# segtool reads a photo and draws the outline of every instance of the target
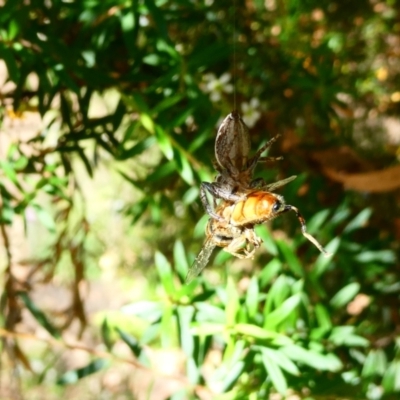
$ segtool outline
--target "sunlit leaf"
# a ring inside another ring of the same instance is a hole
[[[247,313],[250,318],[254,318],[258,310],[259,302],[259,292],[258,281],[256,277],[252,277],[252,278],[249,285],[247,289],[246,298]]]
[[[122,312],[127,315],[134,315],[142,318],[150,322],[156,321],[160,319],[162,314],[162,304],[156,301],[151,301],[143,300],[130,304],[124,305],[121,309]]]
[[[330,210],[326,209],[325,210],[321,210],[313,215],[312,218],[307,219],[307,230],[310,234],[314,235],[325,223],[330,212]]]
[[[392,264],[396,261],[396,257],[395,253],[391,250],[376,250],[374,251],[370,250],[366,250],[361,252],[354,257],[356,261],[361,262],[359,263],[367,264],[376,261],[381,263]]]
[[[281,395],[285,395],[288,387],[287,382],[278,364],[276,363],[275,358],[270,356],[270,352],[265,348],[261,348],[262,360],[265,367],[267,371],[268,376],[271,380],[275,388]]]
[[[192,357],[194,350],[194,340],[190,330],[191,328],[191,323],[193,319],[195,309],[192,307],[178,307],[177,311],[178,321],[178,325],[180,341],[182,350],[184,351],[187,357]]]
[[[173,283],[173,279],[171,265],[163,254],[157,251],[155,254],[155,264],[165,291],[172,296],[174,293],[175,288]]]
[[[295,294],[286,300],[278,307],[273,311],[266,316],[265,323],[265,328],[270,328],[275,327],[289,317],[289,315],[293,313],[301,302],[301,295]]]
[[[165,156],[168,160],[172,160],[174,155],[174,153],[172,145],[170,139],[167,134],[159,125],[156,126],[152,128],[156,130],[155,131],[157,142],[161,150]]]
[[[325,306],[321,304],[317,304],[315,307],[315,313],[318,323],[319,326],[325,330],[327,330],[331,329],[332,325],[332,323],[329,312],[328,311]]]
[[[177,153],[176,154],[176,159],[178,170],[182,178],[191,186],[194,182],[193,171],[191,166],[186,157],[180,152],[179,152]]]
[[[386,370],[388,365],[387,358],[385,352],[381,349],[371,349],[368,354],[365,360],[362,371],[362,376],[366,378],[374,375],[383,376]]]
[[[221,383],[221,389],[225,391],[226,391],[235,383],[236,383],[239,378],[242,374],[245,366],[245,364],[243,361],[239,361],[230,366],[222,382]]]
[[[356,295],[360,290],[361,285],[357,282],[354,282],[349,284],[344,287],[331,298],[330,303],[333,307],[337,308],[341,308],[349,303]]]
[[[267,301],[264,308],[264,314],[267,315],[274,309],[278,306],[282,304],[282,303],[289,295],[291,291],[290,286],[288,279],[285,275],[280,275],[276,280],[269,291],[267,295]]]
[[[215,323],[203,323],[199,324],[193,324],[191,330],[192,334],[195,335],[201,335],[205,336],[223,333],[226,329],[226,328],[225,324]]]
[[[289,267],[293,272],[297,276],[301,277],[304,276],[304,271],[302,266],[297,257],[293,251],[288,245],[286,242],[282,241],[277,241],[277,242],[279,249],[282,253]]]
[[[365,338],[355,333],[355,326],[337,326],[333,328],[331,333],[329,337],[329,340],[338,346],[349,346],[347,347],[358,346],[365,347],[369,345],[369,341]]]
[[[400,361],[396,360],[395,360],[389,364],[388,368],[387,368],[383,377],[382,384],[386,391],[389,392],[399,392],[400,390]]]
[[[264,347],[261,348],[262,354],[268,354],[268,357],[272,360],[282,369],[293,375],[298,376],[300,375],[300,370],[282,351]]]
[[[282,348],[281,350],[285,353],[287,357],[294,361],[302,363],[318,370],[337,371],[342,368],[342,363],[338,357],[332,354],[321,354],[311,350],[306,349],[297,345],[290,345]]]
[[[321,275],[328,269],[331,264],[332,266],[332,257],[325,257],[325,255],[321,254],[320,253],[317,259],[314,264],[313,273],[317,276]],[[336,253],[340,245],[341,241],[342,240],[338,237],[334,237],[325,247],[326,251],[327,251],[333,255]]]
[[[33,204],[31,205],[35,210],[36,216],[37,216],[39,220],[43,225],[45,227],[51,232],[55,232],[56,228],[55,222],[53,217],[49,212],[49,211],[44,209],[38,205],[37,204]]]
[[[178,240],[177,240],[174,245],[174,250],[173,254],[174,256],[174,261],[175,267],[177,271],[183,279],[185,277],[189,268],[189,264],[188,263],[184,246],[182,242]]]
[[[277,341],[281,344],[291,344],[292,340],[288,337],[267,329],[251,324],[237,323],[234,328],[237,333],[248,336],[258,339],[263,340],[270,340],[276,343]]]
[[[348,233],[352,231],[360,228],[366,224],[370,217],[373,211],[369,208],[362,210],[353,220],[349,222],[343,231],[343,233]]]
[[[231,277],[228,277],[227,289],[227,293],[226,316],[226,322],[228,326],[234,326],[236,322],[236,318],[239,308],[239,297],[237,291],[236,285]]]
[[[278,274],[282,267],[282,263],[278,258],[274,258],[266,265],[265,266],[261,272],[259,277],[261,284],[261,286],[264,286],[271,282]]]

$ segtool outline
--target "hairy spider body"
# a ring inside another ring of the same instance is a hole
[[[218,131],[215,144],[216,170],[218,171],[218,175],[215,181],[211,183],[207,182],[202,182],[200,189],[200,197],[203,205],[206,211],[212,218],[220,220],[223,218],[214,211],[216,204],[216,199],[222,199],[227,201],[236,203],[239,201],[245,200],[248,189],[272,190],[271,187],[276,188],[285,184],[294,179],[295,176],[268,186],[262,178],[253,180],[253,176],[255,168],[258,162],[276,161],[282,159],[282,157],[261,157],[262,153],[266,150],[278,139],[280,135],[275,136],[259,149],[253,157],[249,158],[250,148],[250,139],[248,127],[247,127],[237,111],[233,111],[223,121]],[[207,198],[207,192],[211,194],[213,198],[213,208],[210,204]]]

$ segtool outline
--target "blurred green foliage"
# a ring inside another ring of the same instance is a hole
[[[156,351],[179,348],[184,357],[184,372],[167,378],[180,384],[178,389],[166,390],[163,398],[265,399],[274,394],[307,399],[395,399],[400,391],[399,284],[398,260],[400,231],[399,192],[400,95],[398,83],[400,68],[400,13],[397,1],[259,1],[197,1],[181,0],[83,1],[5,1],[0,8],[0,54],[5,72],[1,92],[2,142],[0,166],[1,237],[4,245],[1,308],[3,355],[13,370],[31,378],[22,389],[28,391],[57,384],[66,387],[100,371],[112,370],[121,360],[134,370],[148,370],[155,375],[146,395],[151,398],[152,384],[165,376],[150,359]],[[213,179],[213,146],[218,121],[236,106],[250,126],[254,150],[278,131],[284,138],[272,151],[286,159],[272,169],[258,168],[257,173],[270,181],[295,174],[300,176],[283,190],[286,200],[306,216],[308,228],[335,256],[325,259],[301,236],[295,217],[282,216],[269,227],[257,227],[265,244],[253,262],[239,262],[220,252],[201,277],[185,287],[183,278],[201,245],[205,222],[198,197],[200,181]],[[114,169],[133,194],[128,202],[119,192],[114,196],[121,201],[111,212],[129,220],[138,248],[135,260],[126,263],[120,274],[139,276],[151,289],[146,295],[129,302],[115,314],[105,312],[95,329],[96,345],[103,344],[104,351],[63,341],[67,333],[81,339],[91,327],[83,287],[111,242],[100,238],[88,215],[92,205],[87,202],[85,176],[95,177],[104,167]],[[33,259],[25,260],[22,276],[10,229],[21,220],[28,232],[34,217],[49,232],[51,240]],[[40,309],[32,293],[41,285],[67,280],[71,300],[59,311]],[[26,339],[44,340],[27,323],[27,312],[48,336],[40,356],[30,354],[23,344]],[[70,368],[59,360],[75,349],[86,350],[91,359],[80,368]],[[30,133],[14,127],[30,115],[39,115],[40,124]],[[115,391],[123,398],[145,398],[121,384]],[[20,388],[15,380],[7,388],[17,399]],[[117,346],[127,345],[122,357]],[[41,359],[41,368],[34,368],[36,358]]]

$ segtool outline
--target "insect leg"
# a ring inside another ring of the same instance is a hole
[[[294,211],[300,223],[303,236],[304,236],[311,242],[319,249],[321,253],[323,253],[326,257],[331,256],[331,253],[327,252],[315,238],[306,231],[306,227],[305,220],[296,207],[290,205],[286,205],[284,211]]]
[[[258,162],[274,162],[283,160],[284,158],[283,156],[280,156],[276,157],[260,157],[258,158]]]

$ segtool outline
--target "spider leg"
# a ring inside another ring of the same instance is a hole
[[[207,214],[208,214],[213,218],[220,221],[224,221],[224,218],[215,213],[209,202],[207,198],[206,190],[210,192],[213,196],[214,207],[216,202],[215,200],[215,196],[212,190],[209,189],[213,187],[210,183],[206,182],[202,182],[200,186],[200,198],[204,208]]]
[[[248,165],[248,169],[250,170],[254,170],[256,165],[260,160],[267,161],[274,161],[281,158],[277,157],[278,158],[269,157],[261,157],[261,154],[271,146],[281,135],[279,134],[272,138],[256,152],[256,154],[249,160]]]

